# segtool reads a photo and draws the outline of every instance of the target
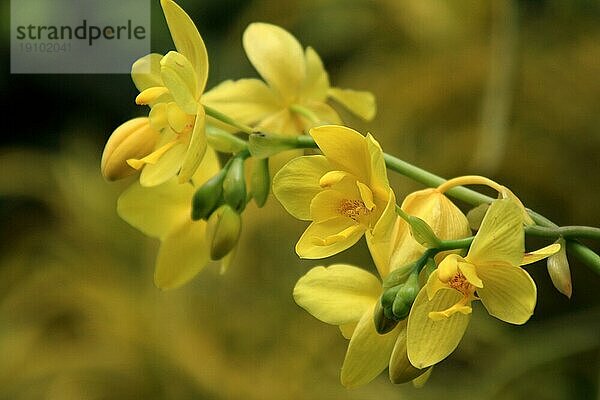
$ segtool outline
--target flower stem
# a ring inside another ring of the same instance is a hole
[[[442,251],[468,248],[474,240],[475,236],[452,240],[441,240],[439,247],[435,250]]]
[[[255,133],[255,130],[250,127],[250,126],[243,124],[228,116],[211,107],[203,105],[206,115],[210,116],[226,124],[236,128],[245,133],[250,134]]]
[[[600,240],[600,228],[585,226],[565,226],[553,228],[554,227],[534,226],[526,227],[526,233],[532,236],[554,238],[564,237],[565,238],[586,238]]]
[[[313,112],[307,108],[302,106],[298,104],[292,104],[289,108],[291,111],[302,116],[306,118],[313,123],[317,123],[321,122],[320,118]]]
[[[570,253],[576,255],[579,260],[585,264],[591,269],[595,272],[600,275],[600,256],[586,246],[577,241],[571,240],[567,242],[567,248]]]

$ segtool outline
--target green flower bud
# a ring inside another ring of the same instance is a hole
[[[374,312],[374,323],[377,331],[380,335],[384,335],[394,329],[398,323],[398,321],[394,319],[387,318],[385,315],[384,309],[382,306],[380,300],[376,304]]]
[[[408,216],[407,222],[409,223],[412,235],[415,240],[423,246],[427,248],[435,248],[440,246],[440,241],[427,222],[420,218],[415,216]]]
[[[243,140],[221,129],[207,124],[205,132],[208,145],[219,152],[228,153],[237,153],[246,149],[248,144]]]
[[[264,206],[267,200],[270,188],[270,176],[269,171],[268,158],[263,159],[257,159],[254,165],[254,169],[252,175],[251,181],[252,189],[252,196],[255,202],[259,208]]]
[[[380,300],[381,305],[384,310],[384,314],[386,318],[391,319],[395,319],[393,314],[392,307],[398,292],[399,292],[401,286],[400,285],[385,289],[381,297],[381,302]]]
[[[297,142],[295,137],[283,136],[271,134],[256,133],[249,136],[248,148],[252,156],[256,158],[267,158],[283,151],[297,148]]]
[[[241,217],[233,208],[226,204],[215,210],[209,218],[206,228],[207,239],[210,246],[210,256],[212,260],[220,260],[231,252],[235,247],[239,239],[241,231]]]
[[[401,285],[392,304],[392,311],[396,319],[403,320],[408,316],[412,305],[419,291],[418,278],[418,274],[411,274],[411,275],[405,284]]]
[[[404,265],[398,268],[393,269],[384,280],[383,285],[384,288],[389,288],[397,286],[405,282],[421,262],[421,259],[412,262]]]
[[[396,286],[386,289],[382,295],[381,300],[381,305],[383,309],[383,313],[386,318],[398,321],[405,319],[409,313],[412,305],[419,291],[420,287],[418,281],[418,274],[414,271],[405,282]]]
[[[222,196],[222,187],[225,176],[225,170],[221,170],[221,171],[202,185],[195,193],[192,199],[192,212],[191,216],[192,220],[207,219],[217,207]]]
[[[246,202],[246,185],[244,171],[244,159],[240,157],[236,157],[232,159],[223,182],[223,191],[225,202],[235,209],[236,211],[241,212],[245,208]]]

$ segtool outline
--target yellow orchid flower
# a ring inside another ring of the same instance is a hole
[[[251,23],[245,31],[243,37],[243,46],[250,61],[265,81],[254,79],[243,79],[235,81],[226,81],[206,93],[203,97],[202,102],[244,123],[255,126],[257,130],[286,135],[298,135],[316,125],[329,124],[342,124],[338,113],[326,103],[328,97],[333,99],[363,119],[370,120],[374,117],[376,109],[374,96],[369,92],[356,91],[331,87],[328,75],[318,54],[309,46],[305,51],[295,37],[285,30],[277,26],[265,23]]]
[[[440,263],[437,269],[429,277],[427,283],[417,296],[410,312],[407,330],[407,349],[410,362],[418,368],[426,368],[444,359],[456,348],[465,331],[470,319],[472,301],[481,300],[484,306],[490,314],[506,322],[517,324],[524,324],[533,313],[536,301],[536,286],[529,274],[520,267],[524,260],[524,218],[521,205],[510,198],[494,201],[486,214],[468,253],[465,257],[455,254],[447,255]]]
[[[350,339],[341,374],[341,380],[344,385],[350,387],[360,386],[369,382],[389,366],[390,380],[395,383],[407,382],[423,376],[429,370],[420,370],[411,365],[407,357],[406,344],[406,320],[401,322],[391,331],[383,335],[378,334],[374,322],[374,310],[383,292],[382,283],[372,274],[362,269],[348,265],[338,264],[327,267],[316,267],[312,269],[298,281],[294,289],[294,298],[297,304],[321,321],[338,326],[346,338]],[[458,239],[469,235],[468,222],[460,210],[450,202],[448,198],[434,189],[427,189],[412,194],[405,199],[402,206],[403,210],[428,222],[437,236],[446,239]],[[385,262],[377,265],[381,276],[385,279],[390,271],[389,259],[394,259],[397,264],[404,265],[416,260],[422,255],[425,249],[411,237],[409,225],[399,218],[387,233],[395,247],[385,259],[384,254],[389,243],[382,240],[379,254]]]
[[[144,186],[153,186],[162,184],[174,176],[179,174],[179,183],[187,182],[197,169],[206,150],[205,124],[206,116],[200,98],[205,88],[208,75],[208,57],[202,38],[190,17],[173,0],[161,0],[161,5],[177,51],[170,51],[164,56],[153,53],[139,59],[132,67],[132,79],[140,92],[135,103],[149,105],[151,109],[149,114],[150,124],[154,129],[162,132],[161,137],[153,151],[141,158],[128,159],[128,164],[135,169],[142,169],[139,182]]]
[[[190,218],[191,210],[191,199],[195,190],[219,171],[220,167],[216,154],[212,149],[208,149],[197,171],[187,183],[179,185],[175,177],[160,185],[152,187],[143,187],[139,182],[135,183],[121,195],[118,201],[117,210],[121,218],[150,237],[158,238],[161,242],[157,258],[154,278],[156,286],[163,289],[167,289],[179,287],[194,277],[210,260],[210,244],[206,234],[207,221],[194,221]]]
[[[313,221],[296,244],[296,252],[300,257],[313,259],[327,257],[345,250],[357,242],[367,232],[367,242],[375,241],[375,233],[379,231],[379,226],[387,227],[395,221],[395,196],[389,185],[382,151],[379,145],[371,135],[364,136],[350,128],[332,125],[313,128],[310,132],[323,154],[299,157],[286,164],[273,179],[273,192],[287,211],[298,219]]]

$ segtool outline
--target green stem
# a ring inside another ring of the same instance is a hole
[[[526,233],[531,236],[554,238],[564,237],[565,238],[586,238],[600,240],[600,228],[585,226],[565,226],[556,228],[540,226],[530,226],[526,228]]]
[[[567,243],[567,249],[570,254],[575,254],[579,260],[585,264],[591,269],[595,272],[600,275],[600,256],[586,246],[576,241],[569,240]]]
[[[474,236],[453,240],[440,240],[440,244],[438,248],[434,249],[439,252],[442,251],[460,249],[468,248],[474,240],[475,236]]]
[[[289,107],[289,108],[292,112],[296,113],[306,118],[310,121],[314,123],[318,123],[321,122],[320,118],[313,112],[307,108],[302,106],[298,104],[294,104]]]
[[[245,133],[250,134],[255,133],[255,130],[250,127],[250,126],[243,124],[213,108],[203,105],[206,115],[210,116],[226,124],[236,128]]]

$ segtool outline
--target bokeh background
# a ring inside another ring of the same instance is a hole
[[[599,398],[600,360],[600,277],[571,258],[574,292],[571,301],[554,290],[542,262],[528,268],[538,284],[539,297],[535,315],[525,327],[502,324],[477,307],[467,335],[456,352],[436,369],[424,389],[390,384],[385,373],[366,387],[348,391],[339,384],[339,372],[347,344],[336,328],[320,323],[295,305],[290,294],[296,279],[317,263],[298,260],[292,247],[306,225],[285,214],[273,198],[263,211],[250,207],[245,215],[241,249],[231,270],[220,276],[217,265],[208,266],[192,283],[176,291],[161,292],[151,283],[156,244],[117,218],[115,200],[127,183],[104,183],[99,173],[99,156],[111,130],[125,120],[147,112],[134,104],[136,89],[127,75],[10,75],[9,70],[9,1],[2,0],[0,9],[2,20],[0,79],[2,126],[0,154],[0,399],[15,399],[592,399]],[[374,91],[380,106],[376,120],[365,124],[344,114],[349,126],[375,134],[385,150],[446,177],[470,173],[486,174],[510,187],[526,204],[560,224],[600,225],[600,2],[589,0],[454,1],[388,0],[180,0],[205,38],[211,62],[209,88],[224,79],[256,76],[241,48],[241,34],[250,21],[279,23],[321,54],[334,85]],[[162,52],[173,47],[157,1],[152,1],[152,50]],[[345,262],[373,268],[363,244],[322,263]],[[398,198],[421,186],[395,175],[392,180]]]

